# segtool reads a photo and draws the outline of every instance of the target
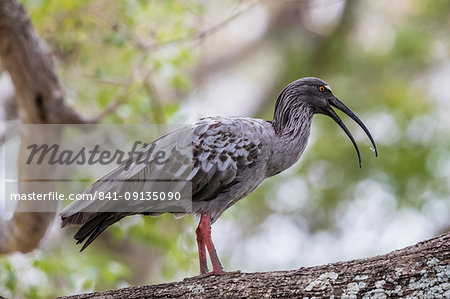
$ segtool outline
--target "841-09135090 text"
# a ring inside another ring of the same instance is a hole
[[[40,201],[46,201],[83,200],[132,200],[170,201],[174,200],[177,201],[181,199],[181,192],[149,191],[141,192],[96,192],[92,194],[84,193],[78,193],[64,194],[59,192],[55,192],[42,193],[38,193],[34,192],[30,193],[16,193],[10,194],[10,200],[15,201],[24,201],[28,200],[33,201],[37,200]]]

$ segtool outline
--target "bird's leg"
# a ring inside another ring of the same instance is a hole
[[[212,264],[213,268],[213,272],[215,272],[219,273],[224,272],[223,267],[219,259],[214,245],[211,236],[211,235],[210,214],[203,214],[201,218],[204,219],[205,226],[204,224],[204,230],[205,244],[208,250],[209,254]]]
[[[208,273],[207,261],[206,254],[206,247],[204,238],[202,232],[202,228],[203,224],[201,219],[200,222],[196,230],[197,242],[199,256],[200,270],[201,275]]]
[[[229,272],[223,271],[223,267],[220,261],[211,237],[211,224],[210,214],[204,213],[201,217],[199,225],[197,229],[197,239],[202,241],[197,243],[202,245],[201,248],[199,244],[199,252],[201,276],[220,275],[238,273],[241,271]],[[205,246],[208,250],[211,261],[213,267],[213,271],[207,273]]]

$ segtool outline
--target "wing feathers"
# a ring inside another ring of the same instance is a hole
[[[202,119],[193,126],[185,127],[165,135],[151,143],[141,150],[144,157],[150,157],[149,149],[153,148],[154,152],[162,150],[169,154],[166,163],[159,165],[152,163],[147,165],[133,161],[127,171],[124,165],[118,167],[97,181],[88,188],[85,193],[106,192],[117,190],[124,192],[133,192],[142,188],[141,180],[172,180],[183,179],[187,184],[183,187],[178,184],[175,188],[182,189],[192,185],[192,200],[197,202],[214,200],[219,194],[228,190],[239,181],[239,173],[252,165],[258,158],[262,145],[263,121],[247,118],[233,118],[218,117]],[[83,225],[75,236],[78,243],[87,240],[82,249],[83,250],[104,230],[110,225],[131,214],[142,213],[155,216],[159,214],[159,211],[153,211],[147,206],[137,203],[129,203],[136,205],[135,213],[128,211],[117,213],[107,213],[100,211],[113,207],[111,201],[81,201],[72,203],[61,212],[62,226],[77,224]],[[123,182],[131,179],[137,183]],[[181,216],[185,213],[177,213],[176,217]]]

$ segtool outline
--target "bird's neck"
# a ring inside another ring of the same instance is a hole
[[[274,117],[272,124],[276,132],[281,138],[289,140],[289,139],[293,140],[298,138],[305,133],[307,133],[306,139],[308,138],[314,112],[310,106],[302,103],[297,103],[299,104],[287,105],[284,107],[279,107],[275,110]]]
[[[313,115],[314,114],[311,108],[298,106],[294,109],[286,110],[285,114],[286,119],[281,119],[276,116],[272,122],[276,135],[276,137],[272,139],[273,145],[271,158],[269,162],[267,175],[270,176],[274,175],[290,167],[298,161],[306,147],[310,132]]]

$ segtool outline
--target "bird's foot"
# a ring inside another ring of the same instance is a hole
[[[225,271],[221,269],[222,270],[215,270],[205,273],[203,273],[196,277],[201,278],[213,276],[217,276],[228,275],[240,274],[241,272],[240,270],[232,271]]]
[[[213,276],[233,275],[237,274],[241,274],[241,272],[240,270],[234,271],[214,270],[213,271],[207,272],[196,276],[190,277],[183,279],[184,281],[186,280],[202,278]]]

